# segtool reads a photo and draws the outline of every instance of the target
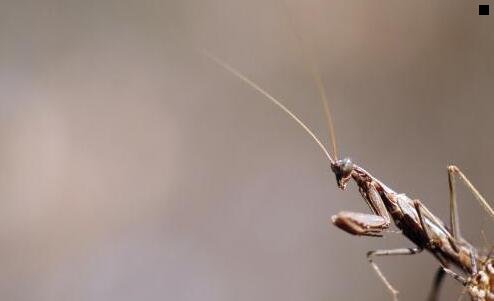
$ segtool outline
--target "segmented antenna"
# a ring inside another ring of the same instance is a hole
[[[328,129],[333,151],[333,155],[336,161],[338,159],[337,150],[336,139],[335,134],[334,125],[330,108],[323,83],[318,70],[317,65],[314,64],[312,70],[313,76],[315,81],[320,95],[320,99],[323,104],[325,114],[327,123],[327,127]]]
[[[252,88],[257,91],[280,108],[294,120],[309,134],[322,150],[330,162],[333,163],[335,162],[331,155],[325,147],[313,132],[293,113],[284,105],[278,100],[271,95],[257,84],[244,75],[239,71],[234,68],[225,62],[205,51],[202,51],[203,54],[228,71],[247,84]]]
[[[336,161],[338,159],[338,155],[334,125],[330,108],[329,103],[327,96],[318,66],[317,62],[314,55],[306,45],[302,37],[297,30],[289,8],[285,1],[282,1],[285,10],[293,33],[298,41],[299,47],[301,50],[306,66],[307,66],[316,85],[319,96],[319,98],[322,103],[324,109],[325,117],[327,124],[329,139],[331,142],[333,152],[333,156]]]

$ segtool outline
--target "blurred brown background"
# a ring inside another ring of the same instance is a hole
[[[389,300],[389,295],[364,258],[369,249],[404,247],[412,244],[396,234],[382,239],[354,238],[329,225],[329,217],[341,210],[368,211],[354,187],[345,193],[337,189],[327,164],[319,149],[293,121],[247,86],[196,52],[204,48],[229,62],[285,102],[326,141],[325,123],[314,85],[304,63],[301,48],[311,49],[319,62],[333,110],[340,154],[350,156],[392,187],[422,200],[443,219],[448,217],[446,165],[454,163],[460,166],[487,198],[494,199],[491,171],[494,167],[493,117],[494,73],[494,16],[478,16],[478,3],[470,1],[285,1],[122,1],[65,1],[1,0],[0,13],[0,300],[257,300]],[[425,300],[437,264],[429,253],[416,256],[378,260],[386,275],[401,292],[401,300]],[[467,192],[461,188],[461,218],[464,235],[481,247],[480,230],[491,231],[492,224]],[[449,279],[441,300],[456,300],[461,288]],[[295,30],[304,38],[304,47],[297,41]]]

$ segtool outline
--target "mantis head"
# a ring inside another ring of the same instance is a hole
[[[345,189],[346,186],[351,177],[354,168],[354,164],[352,162],[349,158],[345,158],[345,159],[338,160],[331,164],[331,168],[334,173],[336,177],[337,184],[340,189]]]

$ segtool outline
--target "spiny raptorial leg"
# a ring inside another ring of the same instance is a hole
[[[342,211],[332,217],[333,224],[342,230],[350,234],[364,236],[382,236],[382,232],[388,229],[390,225],[390,222],[381,216],[373,214],[360,213],[354,212]]]

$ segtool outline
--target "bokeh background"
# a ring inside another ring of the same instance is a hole
[[[494,17],[478,15],[478,3],[470,1],[293,1],[142,0],[66,1],[1,0],[0,5],[0,300],[185,300],[388,300],[389,295],[365,260],[366,250],[410,246],[410,242],[393,233],[381,239],[351,237],[329,224],[330,216],[342,210],[369,211],[353,186],[346,193],[338,190],[321,151],[291,119],[253,90],[200,54],[204,48],[247,74],[297,113],[324,141],[328,141],[324,118],[316,90],[303,58],[304,51],[317,60],[331,103],[341,156],[349,156],[397,190],[424,201],[442,219],[448,218],[447,164],[458,164],[489,200],[493,198],[492,171],[494,167],[493,113],[494,77]],[[425,300],[437,263],[428,253],[410,257],[379,259],[380,266],[401,294],[401,300]],[[461,225],[465,236],[480,247],[493,243],[480,239],[482,228],[492,240],[492,224],[464,188],[460,190]],[[448,279],[441,300],[455,300],[462,288]]]

